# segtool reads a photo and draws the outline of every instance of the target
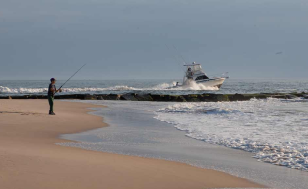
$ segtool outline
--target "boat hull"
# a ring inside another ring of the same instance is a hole
[[[202,80],[195,82],[195,83],[203,85],[205,87],[215,87],[220,88],[224,82],[226,78],[213,78],[215,79],[210,79]],[[168,89],[179,88],[185,88],[185,87],[190,85],[191,81],[194,81],[190,79],[186,79],[182,85],[179,85],[168,88]]]
[[[212,87],[216,87],[220,88],[224,82],[226,78],[217,78],[213,79],[209,79],[207,80],[196,81],[196,83],[201,84],[205,86]]]

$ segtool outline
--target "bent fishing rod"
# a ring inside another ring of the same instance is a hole
[[[84,64],[81,68],[76,71],[67,81],[63,84],[62,85],[58,90],[59,90],[72,78],[85,66],[88,64]],[[56,90],[55,95],[57,92]]]

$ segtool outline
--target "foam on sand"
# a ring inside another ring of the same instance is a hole
[[[299,99],[291,100],[268,99],[266,100],[254,100],[242,102],[206,103],[186,103],[176,104],[157,111],[157,119],[173,124],[177,128],[187,132],[187,136],[210,143],[243,150],[254,153],[254,157],[261,161],[296,169],[308,171],[308,118],[308,101]]]

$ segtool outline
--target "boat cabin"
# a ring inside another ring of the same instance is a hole
[[[194,61],[192,64],[188,65],[184,65],[186,68],[186,76],[184,76],[188,79],[192,79],[196,81],[206,80],[210,78],[208,77],[207,77],[200,64],[196,64]]]

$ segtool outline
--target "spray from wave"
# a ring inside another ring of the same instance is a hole
[[[177,88],[177,90],[212,90],[216,91],[214,90],[219,90],[219,88],[215,86],[206,86],[205,84],[199,83],[194,82],[196,81],[191,80],[187,80],[183,85]]]

